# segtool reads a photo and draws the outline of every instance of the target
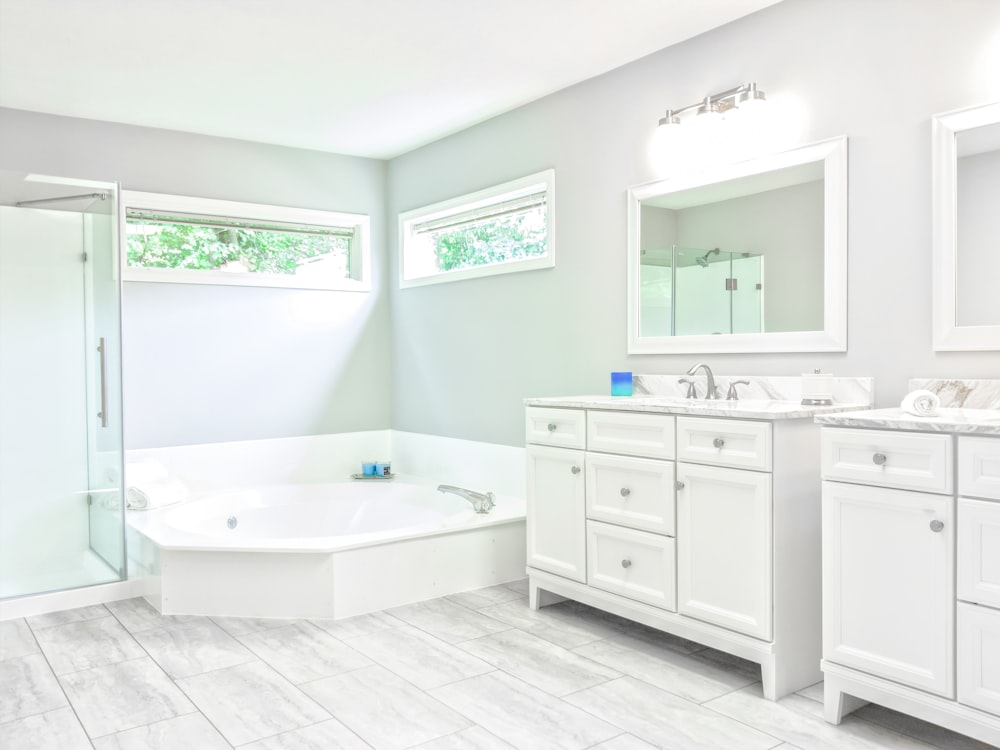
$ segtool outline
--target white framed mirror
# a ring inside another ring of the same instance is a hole
[[[847,345],[847,137],[840,137],[780,153],[629,188],[628,195],[628,350],[629,354],[667,353],[782,352],[846,351]]]
[[[933,263],[932,284],[934,349],[940,351],[1000,350],[1000,294],[996,288],[1000,276],[1000,251],[997,246],[996,215],[1000,200],[1000,106],[999,102],[936,115],[932,119],[932,249]]]

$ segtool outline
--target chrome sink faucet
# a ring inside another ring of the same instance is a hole
[[[495,496],[493,492],[481,493],[455,486],[442,484],[437,487],[437,490],[444,493],[451,493],[463,497],[471,503],[476,513],[485,514],[489,512],[495,505]]]
[[[704,369],[707,378],[706,393],[705,399],[719,399],[718,390],[711,368],[706,363],[698,363],[689,369],[686,374],[693,377],[699,369]]]

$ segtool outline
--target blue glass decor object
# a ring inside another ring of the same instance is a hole
[[[376,461],[364,461],[362,464],[362,476],[376,476]]]
[[[611,396],[633,396],[632,372],[611,372]]]

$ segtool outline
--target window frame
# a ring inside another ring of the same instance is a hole
[[[119,220],[121,242],[119,263],[122,280],[128,282],[174,283],[366,292],[371,292],[371,267],[370,217],[365,214],[329,211],[137,191],[121,190]],[[202,215],[254,221],[353,228],[351,247],[351,268],[360,263],[360,278],[319,279],[310,275],[292,275],[256,272],[242,273],[214,270],[130,267],[127,263],[127,215],[130,210]]]
[[[400,213],[398,217],[398,244],[397,248],[398,280],[400,289],[555,267],[555,169],[548,169],[478,191]],[[544,189],[546,210],[546,255],[441,272],[425,276],[406,278],[406,258],[409,239],[414,236],[413,226],[479,209],[538,191],[538,187]]]

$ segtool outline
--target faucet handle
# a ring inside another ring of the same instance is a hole
[[[697,395],[696,391],[695,384],[692,380],[685,378],[680,378],[678,381],[679,384],[686,384],[687,386],[686,398],[691,399],[696,399]]]
[[[738,394],[736,388],[737,385],[749,385],[749,380],[743,379],[732,381],[729,385],[726,400],[734,401],[738,399]]]

